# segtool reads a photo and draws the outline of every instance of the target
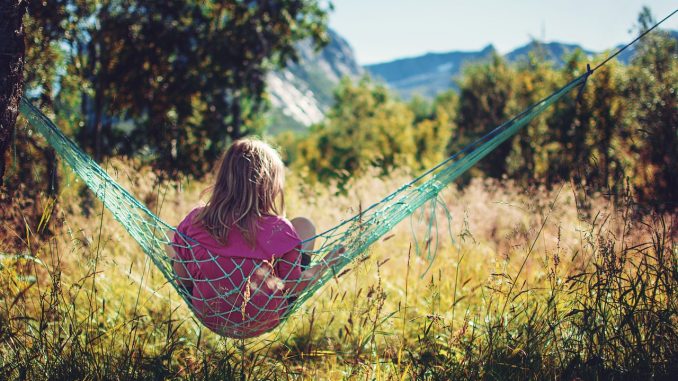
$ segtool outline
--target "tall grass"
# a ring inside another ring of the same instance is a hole
[[[281,328],[249,342],[221,339],[195,322],[187,308],[127,235],[95,201],[84,207],[77,183],[72,180],[59,197],[59,210],[51,217],[55,236],[18,253],[4,253],[0,261],[0,378],[7,379],[413,379],[668,379],[678,368],[677,308],[675,294],[678,273],[675,216],[646,213],[627,192],[614,204],[601,195],[590,195],[569,183],[552,189],[519,189],[509,182],[475,180],[462,190],[451,187],[441,195],[448,210],[430,207],[396,228],[344,274],[328,285]],[[332,189],[311,189],[292,174],[287,191],[288,215],[310,215],[322,230],[396,188],[408,176],[399,174],[388,179],[363,178],[354,181],[350,195],[336,197]],[[117,162],[108,169],[168,221],[176,224],[198,201],[206,183],[161,183],[146,171],[132,175],[127,164]],[[433,239],[427,236],[428,220],[434,215],[438,224]],[[430,249],[436,254],[432,265],[425,256]],[[34,231],[38,226],[24,226],[26,232]]]

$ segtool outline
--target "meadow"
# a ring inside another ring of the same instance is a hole
[[[398,226],[306,304],[281,327],[258,338],[243,341],[221,338],[197,323],[181,299],[122,228],[69,172],[64,172],[57,207],[35,224],[26,223],[23,231],[14,231],[23,243],[24,251],[2,253],[0,260],[0,379],[222,380],[297,379],[436,380],[459,379],[667,379],[678,369],[677,302],[675,295],[678,277],[675,213],[654,213],[637,203],[629,188],[614,198],[591,191],[573,182],[553,184],[550,188],[519,186],[511,180],[473,179],[462,187],[453,185],[440,194],[452,219],[443,208],[423,208]],[[351,179],[345,194],[330,186],[311,185],[293,171],[288,174],[286,197],[288,216],[307,215],[324,230],[389,193],[412,176],[403,169],[382,178],[371,175]],[[209,177],[199,181],[163,181],[150,169],[111,159],[106,169],[167,222],[177,224],[204,196]],[[437,217],[433,234],[426,234],[431,213]],[[51,198],[36,201],[46,211],[51,210]],[[45,228],[51,230],[48,239],[37,239]]]

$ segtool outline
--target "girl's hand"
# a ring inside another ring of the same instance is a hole
[[[320,278],[322,274],[340,261],[345,250],[344,246],[339,246],[328,254],[321,260],[313,266],[302,272],[301,277],[297,280],[290,282],[288,287],[289,291],[289,295],[294,296],[298,295],[306,288],[316,283]]]
[[[338,263],[342,257],[342,255],[346,250],[344,246],[339,246],[333,250],[328,254],[326,256],[323,260],[323,265],[324,263],[327,267],[331,267]]]

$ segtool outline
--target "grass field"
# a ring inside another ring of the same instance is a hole
[[[81,184],[71,179],[64,187],[50,222],[16,231],[31,249],[18,253],[3,253],[0,262],[0,379],[359,379],[363,380],[448,379],[665,379],[678,370],[677,302],[678,252],[675,215],[657,215],[634,203],[632,194],[618,195],[614,201],[571,184],[522,190],[508,181],[473,180],[461,190],[452,187],[441,194],[452,215],[450,226],[442,210],[423,210],[438,215],[438,232],[428,241],[425,222],[417,216],[400,224],[342,277],[327,285],[282,327],[256,339],[241,341],[221,338],[197,324],[188,309],[128,235],[97,202],[82,197]],[[332,189],[309,186],[290,173],[286,197],[288,216],[307,215],[324,230],[387,194],[410,177],[404,173],[380,180],[370,176],[353,181],[349,195],[335,195]],[[208,182],[158,183],[151,172],[130,170],[125,163],[116,162],[107,169],[165,220],[176,225],[199,201]],[[49,225],[54,233],[50,240],[32,241],[37,232]],[[427,259],[429,249],[434,249],[435,260]]]

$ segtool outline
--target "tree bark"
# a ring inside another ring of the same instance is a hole
[[[19,104],[23,89],[23,72],[25,48],[22,20],[27,8],[27,0],[0,0],[0,49],[0,187],[3,183],[6,160],[6,153],[9,147],[19,109]]]

